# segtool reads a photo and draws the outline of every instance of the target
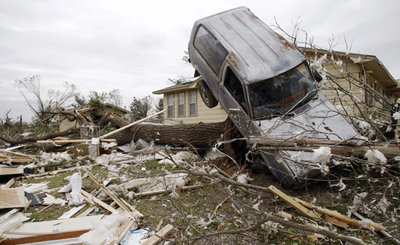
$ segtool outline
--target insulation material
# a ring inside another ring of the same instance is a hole
[[[81,205],[84,199],[81,193],[80,193],[82,186],[82,179],[79,173],[74,173],[71,178],[70,183],[59,190],[62,193],[67,192],[66,197],[67,195],[68,204],[71,206],[76,205],[74,206]]]
[[[178,173],[174,174],[171,174],[159,177],[143,178],[135,179],[125,183],[119,186],[126,190],[133,189],[137,190],[139,192],[155,191],[164,190],[172,190],[173,188],[177,188],[185,186],[188,181],[188,174],[184,173]]]
[[[94,245],[101,244],[107,240],[109,238],[111,238],[112,234],[123,224],[130,218],[125,214],[117,214],[115,215],[111,215],[107,216],[100,221],[92,230],[80,236],[80,240],[85,244]]]

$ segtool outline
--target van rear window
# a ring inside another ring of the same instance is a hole
[[[197,32],[195,37],[194,46],[200,54],[212,69],[216,73],[218,73],[226,56],[228,53],[226,49],[222,45],[215,37],[215,36],[208,31],[202,26],[200,26]]]

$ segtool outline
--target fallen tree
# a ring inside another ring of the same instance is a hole
[[[218,139],[224,134],[225,122],[221,122],[219,123],[204,123],[185,125],[166,125],[146,123],[137,124],[113,135],[108,138],[115,138],[119,145],[127,144],[134,140],[142,139],[148,141],[153,141],[157,144],[164,145],[191,145],[197,147],[212,147]],[[111,113],[108,118],[111,122],[121,128],[129,124],[127,121]]]

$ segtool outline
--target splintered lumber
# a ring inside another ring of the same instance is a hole
[[[25,208],[28,202],[27,201],[24,194],[24,189],[22,188],[10,188],[6,189],[0,189],[0,209],[7,208]]]
[[[318,216],[314,213],[295,200],[295,199],[287,195],[272,185],[271,185],[267,188],[270,190],[275,194],[281,198],[286,202],[291,205],[302,214],[314,219],[319,219],[319,216]]]
[[[138,124],[119,132],[112,136],[113,138],[117,139],[118,145],[123,145],[129,143],[133,140],[143,139],[149,142],[154,141],[155,143],[160,145],[191,146],[202,148],[203,147],[208,148],[214,144],[224,134],[225,122],[220,122],[218,123],[181,124],[177,125],[151,124],[146,124],[144,123]],[[129,123],[127,121],[114,115],[110,115],[110,121],[121,128]]]
[[[88,199],[93,201],[95,203],[99,205],[105,209],[112,213],[118,213],[118,211],[114,208],[97,198],[85,191],[81,189],[81,194],[88,198]]]
[[[125,211],[129,212],[129,208],[116,196],[104,186],[98,182],[93,174],[89,171],[87,171],[88,175],[95,183],[98,186],[108,195]]]
[[[164,113],[167,109],[165,109],[161,111],[151,115],[139,120],[129,124],[116,130],[115,130],[104,135],[99,137],[99,138],[103,139],[115,134],[116,133],[133,126],[137,124],[145,121],[160,114]]]
[[[378,224],[371,222],[361,222],[357,220],[348,217],[334,210],[331,210],[313,205],[302,200],[297,198],[295,198],[295,200],[303,205],[313,209],[315,210],[319,213],[329,216],[337,220],[342,221],[343,221],[354,226],[362,227],[366,225],[374,228],[376,231],[385,230],[385,227],[382,226]]]
[[[143,245],[153,245],[157,244],[163,240],[164,240],[164,237],[168,235],[173,229],[174,228],[173,225],[169,224],[165,226],[155,234],[145,241],[144,240]]]

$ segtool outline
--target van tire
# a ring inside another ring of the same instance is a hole
[[[199,92],[202,99],[205,105],[210,108],[215,108],[213,107],[217,106],[218,102],[212,93],[207,85],[204,81],[200,81],[202,82],[199,82]]]

